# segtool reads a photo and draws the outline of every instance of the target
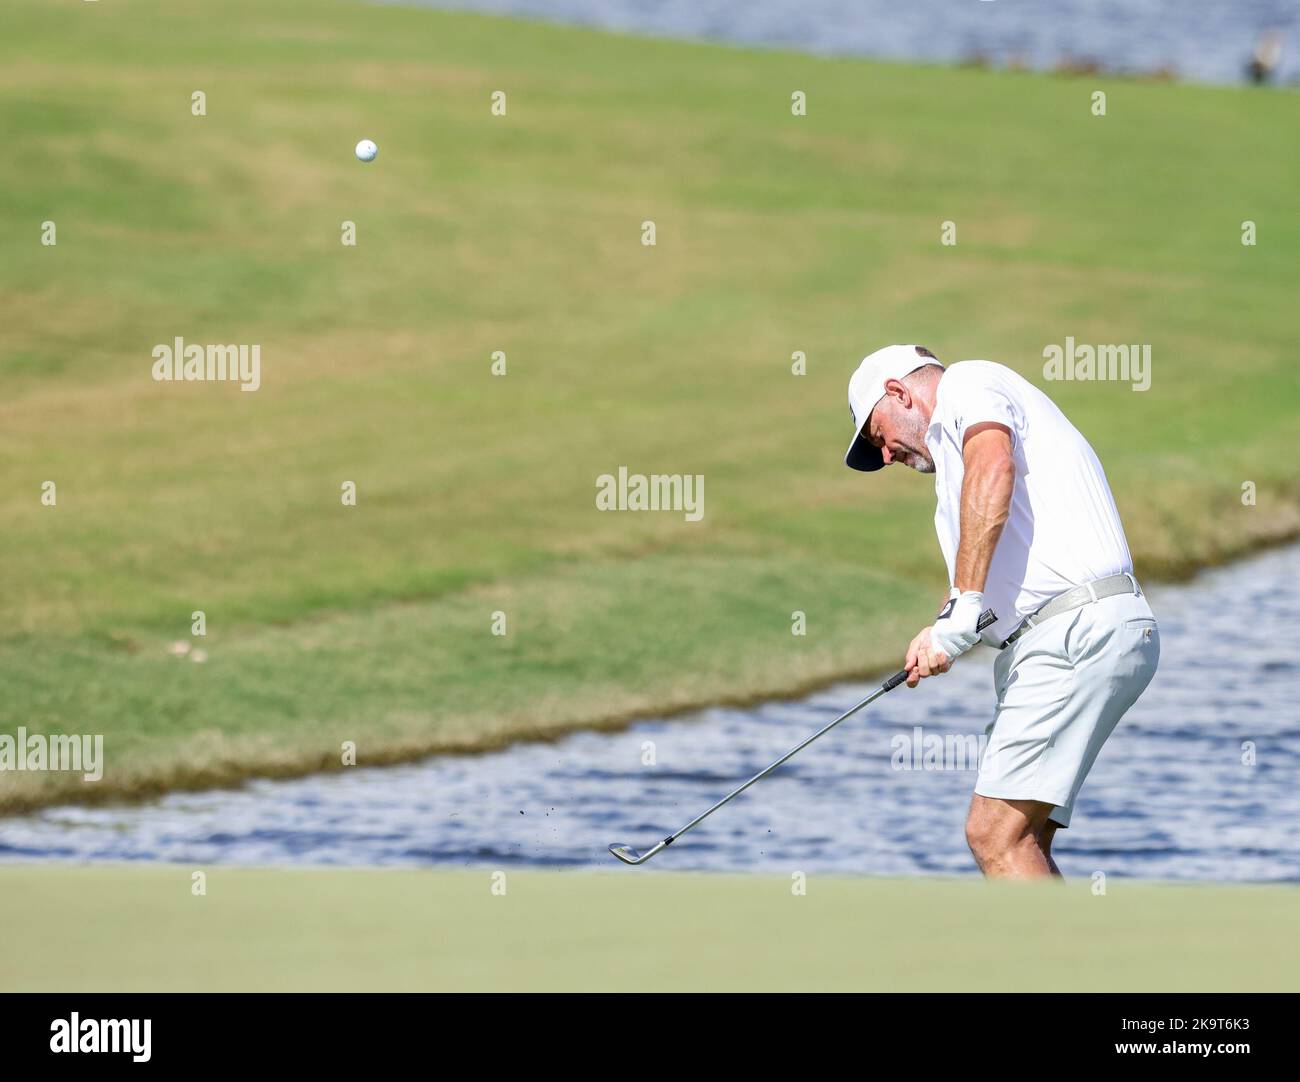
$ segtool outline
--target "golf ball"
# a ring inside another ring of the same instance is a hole
[[[363,139],[356,145],[355,152],[357,158],[363,162],[369,162],[374,160],[378,152],[378,147],[374,142],[368,139]]]

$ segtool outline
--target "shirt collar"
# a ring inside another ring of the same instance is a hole
[[[942,395],[942,378],[941,376],[936,391],[935,406],[931,416],[931,419],[926,431],[925,440],[927,447],[937,447],[941,440],[942,429],[947,419],[945,407],[945,401]]]

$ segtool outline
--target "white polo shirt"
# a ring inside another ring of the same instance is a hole
[[[952,583],[959,541],[960,496],[964,477],[963,442],[966,429],[983,422],[997,422],[1010,429],[1016,476],[1008,519],[995,551],[984,590],[986,606],[995,609],[999,621],[984,632],[984,641],[998,646],[1024,617],[1061,592],[1094,580],[1132,570],[1132,562],[1119,515],[1101,465],[1090,445],[1046,395],[1008,367],[983,360],[969,360],[949,365],[940,379],[926,443],[936,466],[936,530]]]

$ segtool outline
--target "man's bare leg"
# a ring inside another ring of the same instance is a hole
[[[1051,854],[1051,847],[1054,836],[1059,824],[1049,818],[1037,835],[1037,843],[1049,867],[1051,874],[1058,878],[1063,879],[1063,875]]]
[[[1040,839],[1045,836],[1048,850],[1054,830],[1047,830],[1048,817],[1054,805],[1034,801],[990,798],[975,794],[972,800],[966,826],[967,841],[982,872],[989,878],[1046,878],[1059,873]]]

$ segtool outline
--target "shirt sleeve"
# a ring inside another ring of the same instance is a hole
[[[1007,391],[998,380],[980,372],[960,372],[954,369],[949,375],[961,375],[958,386],[952,389],[952,418],[958,446],[963,446],[967,429],[983,423],[992,422],[1006,426],[1010,430],[1013,447],[1018,444],[1022,434],[1023,414]]]

